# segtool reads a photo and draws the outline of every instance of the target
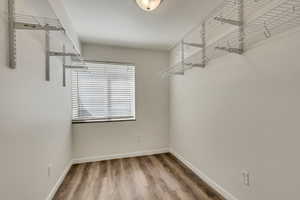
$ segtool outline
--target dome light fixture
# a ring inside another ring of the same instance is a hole
[[[154,10],[159,7],[163,0],[136,0],[136,2],[140,8],[144,10],[149,12]]]

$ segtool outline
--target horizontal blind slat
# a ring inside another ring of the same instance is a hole
[[[87,63],[88,67],[88,70],[82,71],[76,71],[72,72],[72,97],[73,119],[75,120],[88,119],[109,118],[122,117],[135,118],[135,67],[126,65],[97,64],[93,63]]]

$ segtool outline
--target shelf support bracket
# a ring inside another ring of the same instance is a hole
[[[181,42],[181,62],[182,72],[177,73],[175,74],[184,75],[184,69],[185,71],[184,66],[185,62],[184,64],[185,60],[185,47],[183,39]]]
[[[182,72],[174,72],[171,74],[178,75],[184,75],[184,71]]]
[[[46,81],[50,81],[50,60],[49,51],[48,51],[50,47],[50,38],[49,31],[46,31],[45,36],[45,50],[46,48],[45,56],[45,60],[46,64],[45,71]]]
[[[88,67],[86,66],[81,66],[77,65],[79,66],[66,65],[66,56],[63,56],[63,87],[66,87],[67,83],[66,85],[66,73],[67,75],[66,70],[69,69],[73,70],[72,69],[74,70],[75,69],[79,70],[77,69],[88,69]],[[65,51],[65,46],[63,46],[63,53],[65,53],[66,49]]]
[[[239,20],[238,21],[229,19],[227,19],[220,17],[215,17],[214,19],[223,23],[225,23],[233,25],[238,26],[238,35],[239,33],[238,39],[239,44],[237,48],[225,47],[215,47],[215,49],[220,50],[226,51],[230,53],[243,54],[244,52],[244,42],[245,38],[244,21],[244,0],[239,0],[238,7],[238,16]]]
[[[184,45],[198,48],[204,48],[204,45],[203,44],[191,43],[184,42]]]
[[[15,23],[15,0],[8,0],[8,33],[9,51],[9,66],[11,69],[15,69],[16,67],[16,33],[15,26],[14,21]]]
[[[201,35],[203,47],[202,52],[202,64],[203,68],[205,68],[207,63],[206,56],[206,25],[205,20],[202,24],[202,33]]]
[[[63,56],[63,87],[66,87],[66,56]],[[61,53],[65,53],[66,52],[65,45],[63,45],[63,52]]]
[[[68,69],[76,69],[74,70],[79,69],[88,69],[88,67],[86,66],[77,66],[69,65],[65,65],[65,68]]]
[[[49,56],[63,57],[68,56],[74,57],[72,56],[76,57],[79,57],[80,55],[81,54],[72,53],[58,52],[53,51],[49,51]]]
[[[65,86],[65,66],[66,62],[65,58],[66,56],[75,57],[80,57],[80,54],[72,53],[66,53],[65,50],[65,46],[63,46],[63,50],[62,52],[50,51],[50,42],[49,31],[46,31],[45,45],[46,63],[46,81],[50,81],[50,57],[63,57],[63,86]]]
[[[39,31],[41,30],[46,31],[46,48],[50,47],[49,46],[49,31],[65,31],[63,27],[46,24],[44,25],[31,23],[19,22],[16,21],[15,6],[15,0],[8,0],[8,34],[9,54],[9,66],[12,70],[16,68],[16,57],[17,53],[16,46],[16,30],[35,30]],[[48,68],[46,68],[46,80],[49,80],[50,77]],[[46,55],[46,60],[49,59],[48,56],[49,54]],[[45,62],[48,63],[48,61]]]
[[[22,30],[36,30],[53,31],[66,31],[62,28],[56,27],[55,26],[45,25],[44,26],[39,24],[35,24],[19,22],[14,22],[14,25],[15,29]]]
[[[220,47],[215,47],[216,50],[220,50],[229,52],[230,53],[242,54],[243,52],[243,50],[238,48],[234,48]]]
[[[242,22],[240,21],[229,19],[224,18],[220,17],[215,17],[214,19],[217,21],[221,21],[219,22],[230,24],[236,26],[242,26]]]
[[[200,63],[186,63],[182,64],[185,66],[189,66],[193,68],[194,67],[198,67],[203,68],[206,66],[204,64]]]
[[[238,0],[240,1],[239,4],[239,17],[241,24],[239,27],[239,48],[241,52],[241,54],[243,54],[245,50],[245,44],[244,46],[245,40],[245,29],[244,25],[245,27],[244,20],[245,22],[244,11],[244,0]]]
[[[205,68],[205,64],[197,63],[193,64],[192,63],[192,67],[196,67]]]

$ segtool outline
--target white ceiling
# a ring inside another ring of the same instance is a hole
[[[182,38],[182,36],[195,26],[200,23],[202,18],[207,15],[209,11],[219,4],[223,0],[164,0],[161,6],[156,10],[150,13],[142,10],[136,5],[135,0],[64,0],[65,7],[72,20],[73,25],[82,42],[90,42],[108,45],[132,47],[136,48],[159,49],[169,49]]]

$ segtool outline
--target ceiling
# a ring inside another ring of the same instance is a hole
[[[217,6],[222,0],[164,0],[161,6],[156,10],[152,12],[145,12],[136,5],[135,0],[64,0],[65,7],[72,21],[74,27],[82,42],[91,43],[96,43],[108,45],[150,49],[160,49],[165,50],[169,49],[182,38],[184,34],[201,22],[201,19],[208,14],[210,10]]]

